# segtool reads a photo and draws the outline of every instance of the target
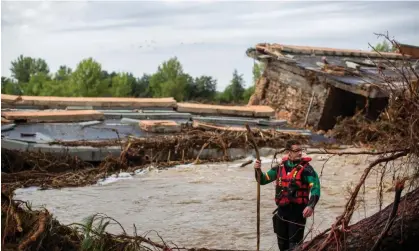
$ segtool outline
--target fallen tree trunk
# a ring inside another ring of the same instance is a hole
[[[394,221],[386,234],[382,238],[376,250],[388,251],[391,250],[417,250],[417,240],[419,236],[419,188],[416,189],[402,197],[395,216]],[[350,226],[343,232],[340,230],[332,230],[335,237],[323,250],[371,250],[374,246],[386,225],[389,217],[393,208],[393,203],[381,211],[355,224]],[[301,247],[295,250],[317,250],[326,239],[329,233],[325,233],[314,238],[312,242],[307,242],[302,245],[306,248]]]

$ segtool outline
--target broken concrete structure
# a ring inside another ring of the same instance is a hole
[[[265,64],[265,69],[263,74],[256,84],[255,92],[249,101],[249,105],[268,105],[275,109],[275,118],[280,119],[285,119],[292,124],[299,126],[307,126],[323,130],[333,129],[338,116],[352,116],[358,111],[363,110],[368,118],[375,120],[387,105],[389,92],[383,76],[394,76],[394,70],[389,68],[386,63],[391,62],[394,66],[403,62],[403,58],[414,59],[414,55],[403,55],[399,53],[380,53],[364,51],[298,46],[291,46],[279,44],[259,44],[254,48],[247,49],[247,55]],[[410,52],[413,48],[409,47],[406,51]],[[419,72],[419,68],[415,68],[415,72]]]

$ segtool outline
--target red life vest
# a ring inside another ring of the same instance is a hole
[[[282,163],[280,167],[278,167],[276,183],[276,192],[275,201],[278,206],[282,206],[287,205],[291,203],[298,204],[308,204],[309,198],[309,186],[302,181],[302,175],[304,168],[308,165],[312,158],[308,157],[303,157],[300,164],[295,167],[287,174],[284,164],[288,159],[288,156],[282,158]]]

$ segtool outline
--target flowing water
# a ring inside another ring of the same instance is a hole
[[[163,170],[140,171],[135,175],[122,175],[118,178],[112,177],[94,186],[53,190],[20,189],[16,191],[16,198],[30,201],[34,207],[44,206],[52,212],[62,224],[67,224],[82,221],[86,216],[96,213],[103,213],[118,220],[129,234],[133,233],[135,226],[139,235],[145,234],[154,240],[158,241],[157,233],[167,242],[173,241],[177,246],[234,249],[256,249],[256,184],[252,165],[239,167],[245,160],[235,162],[199,165],[185,165]],[[312,165],[321,177],[321,198],[315,210],[315,215],[308,220],[305,230],[313,229],[307,238],[329,227],[342,212],[348,195],[347,188],[355,186],[369,161],[365,156],[336,156],[328,160],[325,156],[313,155]],[[273,183],[261,187],[261,250],[277,250],[276,239],[272,227],[272,212],[275,208]],[[361,197],[365,197],[365,203],[355,212],[353,222],[375,213],[378,209],[377,186],[379,176],[372,174],[365,185],[365,195],[361,189]],[[393,193],[387,191],[384,195],[384,206],[391,202]],[[271,158],[263,158],[263,170],[268,170],[271,165]],[[114,233],[121,233],[121,228],[116,225],[110,225],[107,230]]]

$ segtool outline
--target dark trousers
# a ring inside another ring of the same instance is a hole
[[[304,232],[306,220],[303,216],[303,211],[306,205],[290,204],[286,206],[278,207],[277,213],[273,217],[273,223],[274,231],[277,235],[278,245],[280,251],[291,250],[297,245],[301,242],[304,236]]]

